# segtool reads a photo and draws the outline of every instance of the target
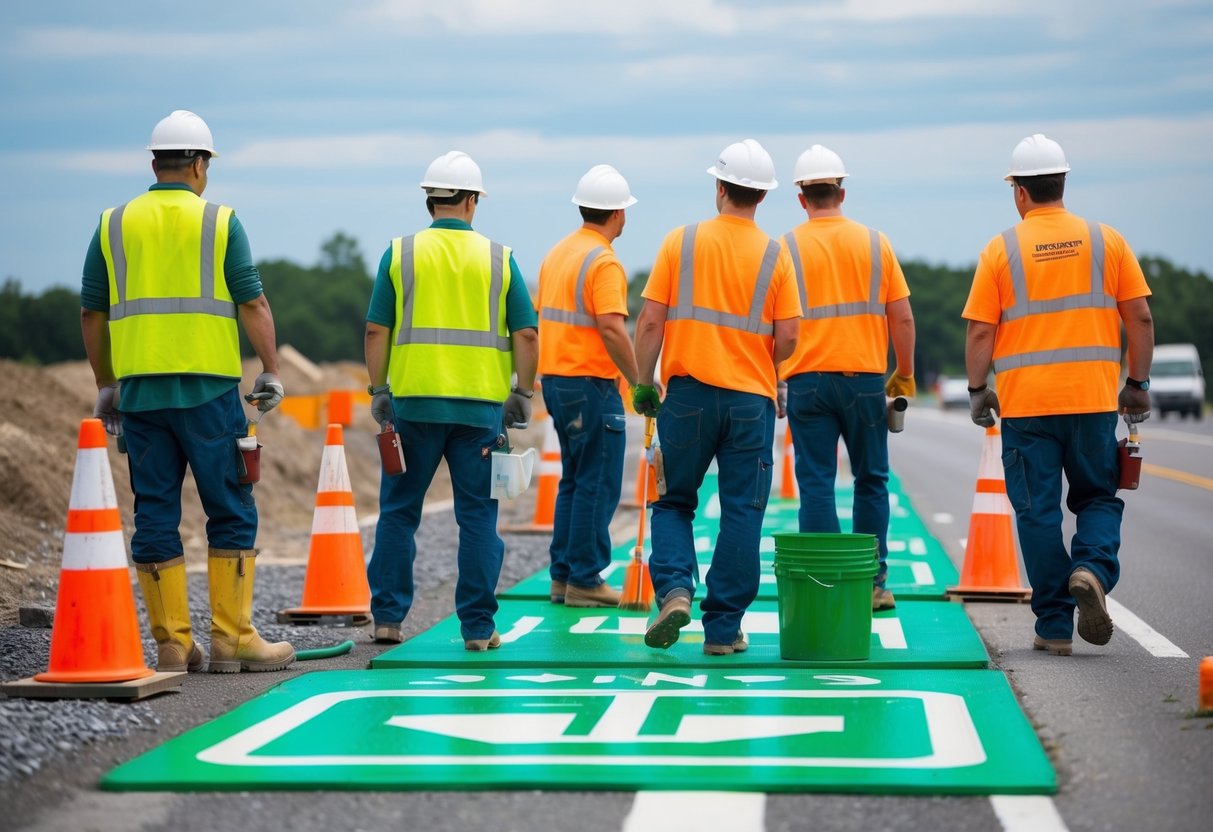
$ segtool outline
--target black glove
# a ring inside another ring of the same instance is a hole
[[[1147,391],[1126,384],[1120,391],[1118,398],[1118,411],[1124,416],[1124,420],[1129,424],[1139,423],[1149,418],[1151,405],[1149,394]]]
[[[997,394],[986,385],[974,390],[970,389],[970,413],[972,421],[979,426],[989,428],[995,424],[994,415],[1000,415],[1000,406]]]
[[[121,417],[118,407],[120,397],[118,384],[116,383],[99,388],[92,416],[101,420],[108,434],[118,436],[121,432]]]
[[[506,428],[524,429],[528,426],[532,411],[531,400],[534,394],[533,392],[527,393],[515,388],[508,396],[503,407],[503,417]]]

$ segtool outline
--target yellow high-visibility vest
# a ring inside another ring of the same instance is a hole
[[[506,318],[506,300],[510,282],[509,249],[473,231],[429,228],[409,237],[393,239],[390,275],[397,297],[388,378],[395,397],[441,397],[503,402],[508,396],[513,364],[511,344]]]
[[[241,379],[241,372],[236,309],[223,273],[232,208],[209,202],[184,189],[152,190],[119,207],[105,210],[101,217],[100,238],[108,273],[110,302],[109,319],[113,368],[118,378],[152,375],[200,374]]]

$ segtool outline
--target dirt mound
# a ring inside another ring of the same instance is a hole
[[[95,392],[91,371],[84,361],[37,368],[0,360],[0,400],[6,403],[0,414],[0,562],[0,599],[0,622],[11,623],[20,604],[54,600],[61,558],[62,532],[71,490],[80,420],[91,415]],[[254,488],[260,516],[258,545],[267,561],[306,559],[325,430],[305,430],[283,414],[271,412],[262,421],[257,434],[263,444],[261,482]],[[366,406],[355,409],[354,424],[344,431],[345,452],[359,518],[376,513],[380,470],[374,435],[376,428]],[[288,394],[316,394],[331,389],[364,389],[367,381],[364,367],[352,362],[324,365],[304,373],[303,368],[284,362],[281,375]],[[183,489],[181,534],[191,569],[205,564],[205,519],[190,475]],[[111,440],[109,458],[126,534],[133,532],[133,506],[127,462]],[[431,489],[431,499],[449,496],[449,484],[442,470]],[[247,392],[260,368],[259,362],[246,362],[241,390]]]

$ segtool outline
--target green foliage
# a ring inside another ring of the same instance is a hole
[[[278,344],[291,344],[313,361],[362,360],[365,319],[373,284],[355,240],[339,232],[321,246],[321,258],[316,266],[308,268],[283,260],[264,261],[258,264],[266,297],[273,311]],[[245,355],[253,355],[250,347],[244,342]]]
[[[19,281],[9,278],[0,289],[0,358],[7,358],[28,363],[45,363],[83,359],[85,355],[80,328],[80,304],[78,292],[59,287],[46,290],[41,296],[24,295]]]
[[[964,347],[966,324],[961,316],[973,277],[974,267],[955,268],[942,265],[932,265],[922,261],[912,260],[901,263],[911,294],[910,301],[915,320],[916,337],[915,360],[915,374],[920,386],[929,387],[939,375],[964,377]]]

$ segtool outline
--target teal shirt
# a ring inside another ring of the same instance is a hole
[[[499,430],[502,422],[502,405],[467,399],[420,397],[396,397],[393,401],[396,418],[407,421],[466,425]],[[366,321],[391,329],[395,323],[396,294],[390,275],[392,253],[390,244],[381,258],[367,314]],[[521,329],[538,328],[538,319],[524,280],[511,252],[509,263],[511,278],[506,298],[507,329],[512,333]],[[431,228],[472,231],[472,227],[466,222],[456,219],[439,219],[432,223]]]
[[[230,378],[200,375],[165,375],[127,378],[121,382],[120,409],[125,412],[194,407],[215,399],[239,383]],[[229,220],[228,243],[224,263],[225,280],[235,303],[240,304],[256,299],[263,293],[259,272],[253,263],[246,233],[233,211]],[[110,305],[108,272],[101,244],[99,224],[88,247],[82,275],[81,305],[86,309],[108,313]],[[156,183],[148,190],[190,190],[184,183]]]

